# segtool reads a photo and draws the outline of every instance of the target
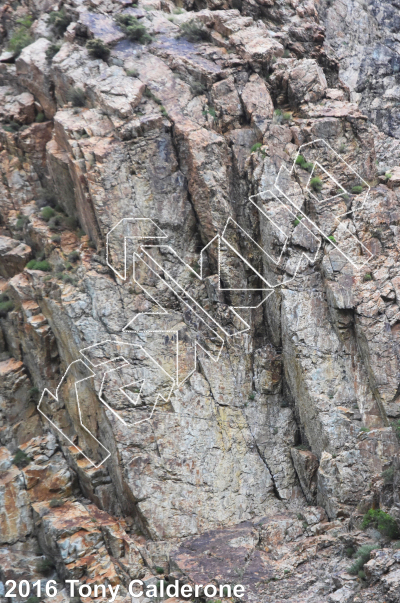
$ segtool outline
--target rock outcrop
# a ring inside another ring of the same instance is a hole
[[[52,3],[46,2],[6,4],[1,9],[0,106],[0,580],[41,580],[43,601],[70,602],[65,580],[120,586],[116,602],[129,601],[129,581],[139,579],[150,585],[177,579],[182,584],[243,584],[248,603],[359,603],[400,601],[400,460],[400,254],[400,151],[396,112],[396,42],[385,44],[397,22],[397,7],[338,3],[209,0],[205,3],[138,0]],[[46,597],[46,580],[57,581],[57,598]]]

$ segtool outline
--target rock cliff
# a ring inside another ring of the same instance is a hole
[[[21,0],[0,6],[0,154],[0,600],[5,602],[5,581],[42,581],[40,601],[70,602],[64,580],[120,586],[117,603],[130,601],[127,585],[135,578],[152,585],[177,579],[183,584],[243,584],[248,603],[395,603],[400,601],[400,138],[398,102],[397,4],[299,0],[138,0]],[[52,578],[59,585],[56,599],[46,596],[45,583]]]

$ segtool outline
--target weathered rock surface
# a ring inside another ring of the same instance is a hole
[[[385,3],[368,13],[362,5],[260,1],[185,3],[183,9],[168,1],[140,2],[81,1],[57,7],[46,3],[5,5],[2,10],[0,73],[0,543],[0,580],[56,580],[59,588],[56,603],[68,603],[64,579],[120,585],[117,603],[128,601],[128,581],[138,578],[155,585],[160,578],[196,584],[244,584],[246,601],[257,603],[305,602],[392,603],[399,602],[400,560],[397,547],[374,528],[361,530],[364,513],[379,508],[400,522],[399,420],[400,330],[399,148],[395,108],[397,79],[395,27],[398,9]],[[33,23],[26,44],[13,64],[7,48],[20,19],[31,14]],[[348,573],[362,544],[374,547],[360,574]],[[85,42],[93,38],[109,45],[110,57],[90,55]],[[137,17],[136,32],[119,27],[114,17],[121,12]],[[65,30],[49,13],[62,7]],[[301,146],[305,160],[292,167]],[[311,169],[321,186],[309,184]],[[141,44],[140,30],[152,36]],[[39,264],[25,268],[33,257]]]

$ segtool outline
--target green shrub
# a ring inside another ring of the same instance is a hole
[[[370,281],[372,280],[372,276],[371,273],[366,273],[363,277],[363,281],[365,282]]]
[[[26,266],[26,267],[31,270],[37,270],[49,272],[53,269],[52,268],[50,264],[47,260],[40,261],[34,260],[30,260]]]
[[[355,552],[356,552],[353,546],[348,546],[350,547],[346,547],[344,551],[346,557],[348,558],[352,558]]]
[[[157,573],[159,574],[163,574],[164,573],[164,569],[161,567],[156,566],[155,568]]]
[[[50,500],[49,505],[51,508],[55,508],[63,506],[65,502],[63,499],[58,499],[54,498]]]
[[[365,580],[366,579],[366,575],[364,571],[362,570],[361,569],[358,573],[358,577],[362,580]]]
[[[3,293],[4,294],[0,294],[0,317],[6,317],[8,313],[9,312],[14,309],[14,304],[12,300],[9,299],[8,295]]]
[[[29,396],[31,400],[37,401],[39,396],[39,389],[35,386],[29,389]]]
[[[312,172],[314,165],[312,162],[306,162],[300,167],[303,169],[309,172],[310,173]]]
[[[353,186],[352,189],[352,193],[355,194],[359,194],[361,193],[363,189],[361,185],[356,185],[358,186]]]
[[[306,162],[306,161],[303,155],[299,154],[296,158],[295,164],[301,166]]]
[[[54,235],[51,237],[51,241],[54,243],[59,244],[61,241],[61,236],[59,235]]]
[[[21,125],[14,121],[10,121],[7,125],[3,125],[3,129],[8,132],[14,133],[19,131],[21,127]]]
[[[75,263],[76,262],[80,259],[80,255],[78,251],[75,250],[75,251],[70,252],[68,255],[68,260]]]
[[[191,91],[194,96],[199,96],[204,95],[207,91],[207,87],[203,84],[201,82],[195,81],[191,83],[190,87]]]
[[[392,516],[385,512],[380,509],[370,509],[365,515],[363,519],[362,525],[362,529],[365,529],[371,526],[375,527],[382,534],[392,539],[400,536],[400,531],[396,521]]]
[[[161,113],[164,117],[168,117],[168,114],[164,106],[162,104],[160,107],[160,111]]]
[[[102,40],[98,39],[91,39],[86,44],[86,48],[89,54],[92,58],[101,59],[105,61],[109,58],[110,54],[110,48]]]
[[[49,206],[45,206],[41,211],[41,218],[47,222],[54,216],[55,216],[55,212],[53,208]]]
[[[41,123],[45,121],[45,116],[43,112],[39,112],[36,116],[35,120],[37,123]]]
[[[129,69],[126,71],[126,75],[130,77],[135,77],[135,78],[139,76],[139,73],[137,69],[131,68],[133,69]]]
[[[48,60],[52,60],[54,56],[58,53],[61,48],[61,44],[59,43],[57,44],[51,44],[46,51],[46,57]]]
[[[29,222],[29,218],[26,216],[19,216],[17,220],[15,225],[15,229],[19,231],[22,230],[23,230],[24,226]]]
[[[18,57],[22,50],[22,49],[31,44],[34,40],[30,33],[30,29],[33,21],[32,17],[29,15],[24,17],[16,20],[18,27],[14,30],[11,38],[8,45],[8,49],[14,54],[14,57]]]
[[[48,23],[52,25],[55,31],[61,36],[64,34],[69,25],[72,21],[72,18],[66,14],[65,10],[63,8],[59,11],[54,11],[50,12]]]
[[[251,392],[248,397],[250,400],[254,400],[256,396],[255,397],[255,392]]]
[[[282,116],[283,120],[286,121],[290,121],[292,117],[292,113],[288,112],[284,112]]]
[[[79,224],[78,220],[75,217],[69,216],[64,219],[64,221],[66,226],[72,230],[76,230],[78,228]]]
[[[35,596],[30,596],[32,597],[28,597],[27,602],[28,603],[38,603],[42,601],[43,600],[39,597]]]
[[[67,94],[67,98],[69,102],[71,102],[74,107],[84,107],[85,105],[85,94],[83,90],[81,88],[77,87],[71,87],[68,92]]]
[[[365,432],[367,433],[371,430],[367,427],[361,427],[359,431],[361,432]]]
[[[150,43],[152,40],[151,36],[148,33],[145,26],[134,16],[129,14],[120,14],[115,17],[117,22],[128,39],[132,41],[136,41],[142,44]]]
[[[256,143],[252,146],[250,152],[251,150],[251,153],[258,151],[262,146],[262,143],[258,142],[259,143]]]
[[[316,192],[320,192],[322,189],[323,184],[320,178],[319,177],[315,177],[310,180],[310,184],[314,191]]]
[[[64,281],[67,285],[68,284],[76,285],[76,279],[69,275],[63,275],[62,277],[63,283]]]
[[[48,225],[50,229],[51,230],[55,230],[63,224],[63,217],[59,215],[55,215],[48,221]]]
[[[339,148],[339,153],[342,154],[346,152],[346,145],[343,143],[342,142]]]
[[[31,461],[32,459],[23,451],[18,448],[14,456],[13,460],[13,464],[20,468],[26,467]]]
[[[392,173],[390,172],[386,172],[385,174],[385,178],[389,179],[392,178]]]
[[[357,575],[359,571],[362,571],[363,567],[370,559],[370,555],[373,549],[374,550],[379,548],[375,545],[363,545],[356,550],[355,556],[356,560],[353,564],[348,570],[348,574]]]
[[[296,227],[304,217],[305,216],[299,215],[301,216],[297,216],[293,221],[293,226]]]
[[[46,575],[52,571],[54,567],[54,563],[50,560],[46,558],[41,560],[36,564],[36,571],[41,574]]]
[[[274,111],[274,115],[278,117],[281,116],[282,116],[282,110],[278,108],[279,109],[275,109]]]
[[[194,43],[204,41],[208,41],[210,38],[210,33],[208,29],[204,25],[200,23],[196,23],[195,20],[191,20],[182,24],[180,27],[179,37],[183,37],[189,41]]]
[[[146,87],[144,94],[146,97],[150,98],[159,105],[162,105],[162,101],[148,88]]]
[[[384,480],[384,483],[387,484],[393,483],[394,473],[394,469],[395,468],[391,467],[382,472],[381,476]]]
[[[399,441],[400,441],[400,419],[399,419],[396,421],[391,423],[391,425],[393,428]]]
[[[285,49],[283,55],[282,54],[283,58],[289,58],[290,56],[290,51],[287,49]]]

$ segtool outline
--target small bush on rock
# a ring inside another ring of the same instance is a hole
[[[79,260],[80,259],[80,255],[78,251],[71,251],[68,256],[68,260],[71,262],[75,262]]]
[[[38,270],[42,271],[49,272],[53,269],[52,268],[50,264],[47,260],[39,261],[35,260],[31,260],[27,265],[26,267],[31,270]]]
[[[55,216],[55,212],[53,208],[49,206],[45,206],[41,211],[41,218],[47,222],[52,218]]]
[[[61,48],[61,44],[51,44],[46,51],[46,57],[48,60],[52,60],[54,56],[58,53]]]
[[[320,178],[319,177],[315,177],[311,179],[310,184],[311,186],[315,192],[320,192],[322,189],[323,184]]]
[[[86,45],[86,50],[87,48],[89,54],[92,58],[101,59],[105,61],[109,58],[110,54],[110,48],[102,40],[98,39],[93,39],[88,41]]]
[[[148,33],[146,28],[135,16],[127,14],[120,14],[116,16],[116,20],[125,34],[129,40],[136,41],[142,44],[150,43],[152,40],[151,36]]]
[[[45,575],[51,572],[54,567],[54,563],[48,559],[46,558],[41,560],[37,563],[36,568],[37,572],[42,574]]]
[[[70,16],[66,14],[65,10],[63,8],[59,11],[54,11],[50,12],[49,19],[49,24],[53,26],[54,30],[61,36],[63,35],[68,27],[72,20]]]
[[[210,38],[210,33],[208,29],[204,25],[197,23],[193,20],[191,20],[184,23],[180,26],[180,30],[179,37],[183,37],[191,42],[195,42],[208,41]]]
[[[33,21],[32,17],[29,15],[19,19],[18,18],[16,22],[18,26],[14,31],[8,45],[8,49],[14,54],[14,57],[18,57],[22,50],[22,49],[31,44],[34,40],[30,33],[30,29]]]
[[[383,471],[381,475],[384,480],[384,483],[387,484],[393,483],[394,473],[394,468],[392,467],[389,468]]]
[[[400,536],[399,528],[396,521],[392,516],[385,512],[380,509],[370,509],[365,515],[363,519],[362,525],[362,529],[366,529],[371,526],[376,528],[383,535],[393,539]]]
[[[0,317],[6,317],[9,311],[10,311],[14,308],[14,304],[12,300],[9,299],[8,295],[3,293],[4,294],[0,294]]]
[[[355,556],[356,560],[353,564],[348,570],[348,573],[354,575],[358,575],[359,571],[362,571],[363,566],[370,560],[370,555],[373,549],[374,550],[379,548],[375,545],[363,545],[356,550]]]
[[[54,498],[49,502],[49,506],[52,508],[55,508],[63,506],[65,502],[63,499],[58,499]]]
[[[355,194],[360,194],[362,191],[363,190],[362,186],[358,185],[357,186],[353,186],[352,189],[352,193]]]
[[[13,459],[13,464],[20,468],[26,467],[31,461],[32,459],[23,451],[19,449],[17,449]]]
[[[69,89],[67,96],[69,102],[71,102],[74,107],[84,107],[85,105],[85,94],[83,90],[81,88],[77,87],[73,87]]]

